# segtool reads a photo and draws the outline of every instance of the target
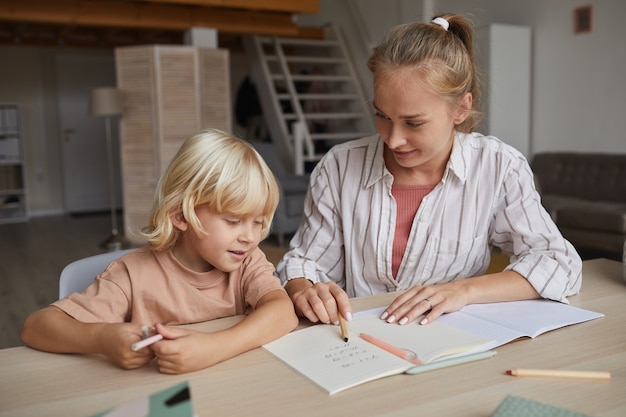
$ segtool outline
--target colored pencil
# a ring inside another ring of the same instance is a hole
[[[348,332],[346,320],[342,317],[344,316],[339,315],[339,323],[341,331],[341,337],[343,338],[344,342],[348,342],[349,338],[348,337]]]
[[[422,363],[419,359],[416,354],[410,351],[395,346],[387,342],[365,333],[360,333],[360,337],[370,343],[382,349],[387,351],[392,354],[417,365],[421,365]]]
[[[545,377],[558,378],[581,379],[592,379],[607,380],[611,378],[611,374],[609,372],[589,371],[561,370],[528,369],[511,369],[506,371],[506,374],[513,376],[526,377]]]
[[[133,351],[138,351],[138,350],[148,346],[164,338],[161,334],[156,334],[156,335],[149,337],[138,342],[133,344],[131,347]]]

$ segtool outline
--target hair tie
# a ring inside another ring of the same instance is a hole
[[[441,17],[437,17],[433,19],[432,18],[431,22],[441,26],[444,30],[448,31],[449,27],[449,22],[445,19]]]

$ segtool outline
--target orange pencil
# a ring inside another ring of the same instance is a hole
[[[506,374],[514,376],[525,377],[548,377],[559,378],[582,379],[594,379],[607,380],[611,378],[611,374],[608,372],[586,371],[562,370],[552,370],[530,369],[511,369],[506,371]]]
[[[360,333],[360,337],[370,343],[395,355],[416,365],[423,365],[422,361],[420,361],[415,353],[406,350],[395,346],[389,343],[368,334]]]

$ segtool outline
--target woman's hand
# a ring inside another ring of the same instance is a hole
[[[457,311],[469,304],[510,301],[540,298],[539,294],[525,278],[513,271],[502,272],[454,281],[449,283],[430,286],[415,286],[396,298],[382,314],[381,319],[402,325],[409,323],[424,315],[420,320],[419,324],[429,324],[445,313]]]
[[[295,307],[297,314],[306,318],[313,323],[319,322],[324,323],[338,323],[340,313],[346,320],[350,321],[352,317],[352,309],[347,295],[345,291],[335,283],[315,283],[303,278],[297,278],[289,281],[285,287]]]
[[[415,320],[424,315],[419,322],[421,324],[426,324],[435,320],[442,314],[459,310],[468,303],[466,293],[461,285],[456,282],[451,283],[431,286],[416,286],[408,290],[396,298],[382,314],[381,319],[385,320],[390,323],[397,323],[401,325],[407,324]]]

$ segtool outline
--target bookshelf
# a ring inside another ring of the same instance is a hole
[[[16,104],[0,104],[0,223],[27,221],[28,217],[26,202],[26,191],[24,178],[23,151],[20,109]]]

